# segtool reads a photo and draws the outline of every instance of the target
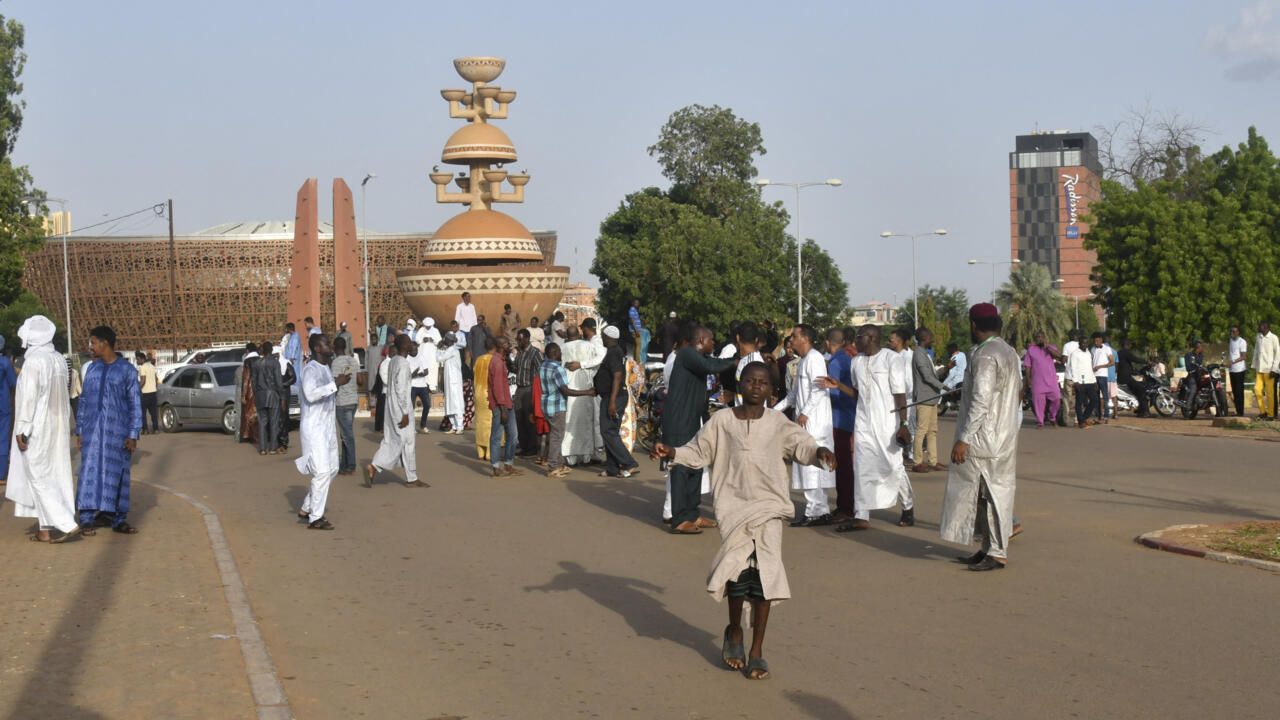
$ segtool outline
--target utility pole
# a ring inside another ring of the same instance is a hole
[[[174,233],[173,200],[168,198],[167,203],[168,229],[169,233],[169,266],[169,289],[171,309],[171,322],[173,353],[173,361],[176,362],[178,358],[178,310],[176,298],[176,249]]]

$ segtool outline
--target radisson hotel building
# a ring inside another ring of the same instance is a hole
[[[1082,219],[1091,201],[1100,197],[1101,168],[1096,140],[1091,134],[1060,131],[1016,136],[1015,151],[1009,154],[1011,226],[1011,256],[1023,263],[1034,263],[1046,266],[1052,279],[1062,279],[1058,287],[1065,296],[1083,299],[1091,293],[1090,273],[1096,261],[1095,253],[1083,248],[1083,238],[1089,227]]]

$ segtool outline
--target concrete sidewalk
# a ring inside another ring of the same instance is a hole
[[[0,717],[93,720],[112,718],[251,718],[257,714],[202,515],[184,500],[135,481],[130,519],[141,531],[130,537],[99,528],[96,536],[57,545],[28,542],[34,522],[13,517],[13,503],[0,502],[0,622]],[[147,437],[139,454],[145,463]]]

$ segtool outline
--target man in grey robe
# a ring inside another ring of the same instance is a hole
[[[966,368],[944,501],[940,532],[945,541],[969,545],[976,533],[983,536],[981,549],[974,555],[957,558],[974,571],[1002,570],[1007,563],[1007,544],[1013,528],[1017,440],[1022,418],[1021,399],[1021,365],[1017,352],[999,336],[1003,324],[996,308],[987,302],[970,308],[970,329],[974,345]]]

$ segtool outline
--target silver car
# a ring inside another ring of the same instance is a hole
[[[219,426],[225,434],[233,434],[239,430],[239,419],[235,408],[236,386],[236,372],[241,364],[237,362],[220,362],[184,366],[171,373],[159,387],[157,396],[160,426],[164,432],[174,432],[187,424],[213,424]]]

